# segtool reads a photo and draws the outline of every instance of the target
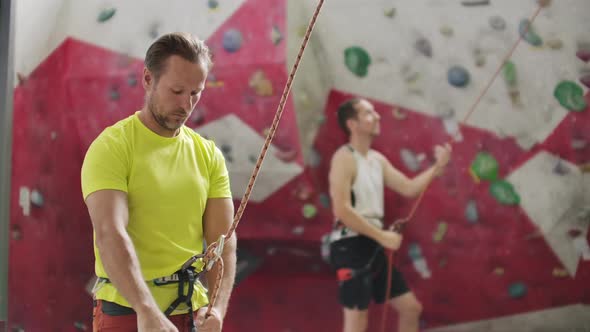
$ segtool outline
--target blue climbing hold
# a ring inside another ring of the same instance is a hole
[[[243,38],[241,33],[239,30],[233,29],[229,29],[224,33],[222,42],[224,49],[228,52],[232,53],[238,51],[241,47],[243,42]]]
[[[422,257],[422,254],[420,246],[418,243],[411,243],[409,246],[408,251],[408,255],[413,261]]]
[[[322,207],[323,206],[325,208],[329,208],[331,203],[329,195],[325,193],[321,193],[319,196],[319,200]]]
[[[464,68],[460,66],[454,66],[449,69],[448,74],[448,80],[450,84],[456,87],[462,87],[466,86],[469,82],[470,78],[469,72]]]
[[[209,0],[208,3],[208,7],[211,9],[217,9],[219,5],[219,2],[216,0]]]

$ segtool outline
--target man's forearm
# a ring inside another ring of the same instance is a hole
[[[97,235],[97,245],[103,265],[111,282],[120,293],[126,299],[136,312],[155,310],[159,310],[142,276],[137,257],[132,242],[127,233],[123,232],[114,232],[102,235]]]
[[[411,180],[411,185],[410,196],[415,197],[419,195],[429,184],[435,176],[439,175],[440,169],[435,164],[429,168],[418,175]]]
[[[344,207],[338,217],[347,227],[356,232],[376,240],[381,232],[381,229],[372,224],[360,215],[353,209],[350,207]]]
[[[236,269],[236,254],[237,240],[234,232],[234,236],[225,242],[224,250],[222,256],[224,267],[224,271],[214,306],[221,315],[222,320],[225,317],[227,310],[231,293],[233,291]],[[206,274],[209,292],[212,292],[216,282],[217,276],[219,272],[220,264],[218,263]]]

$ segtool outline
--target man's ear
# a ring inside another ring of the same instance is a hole
[[[144,67],[143,74],[142,83],[144,87],[146,90],[150,90],[152,87],[154,83],[154,78],[152,74],[148,69]]]

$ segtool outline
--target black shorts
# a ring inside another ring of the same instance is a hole
[[[356,236],[354,237],[342,239],[331,243],[330,248],[330,262],[333,268],[337,270],[343,268],[347,268],[363,272],[346,281],[339,281],[339,301],[342,306],[351,309],[358,309],[362,310],[367,309],[372,298],[377,303],[383,303],[385,299],[385,294],[387,286],[386,280],[388,271],[387,263],[387,258],[381,246],[373,240],[365,236]],[[394,268],[392,272],[390,299],[404,294],[410,291],[402,275],[398,269]],[[373,256],[373,260],[369,267],[369,264]]]

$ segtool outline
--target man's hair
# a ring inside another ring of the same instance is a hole
[[[337,111],[338,123],[341,128],[346,134],[348,137],[351,134],[349,129],[346,124],[349,119],[356,119],[357,115],[357,111],[355,107],[361,100],[360,98],[353,98],[344,102],[339,106]]]
[[[176,32],[163,35],[156,40],[147,50],[144,63],[147,69],[153,74],[156,81],[157,81],[165,69],[166,60],[173,55],[179,56],[188,61],[195,63],[202,62],[208,70],[212,64],[210,51],[203,41],[196,38],[188,33]]]

